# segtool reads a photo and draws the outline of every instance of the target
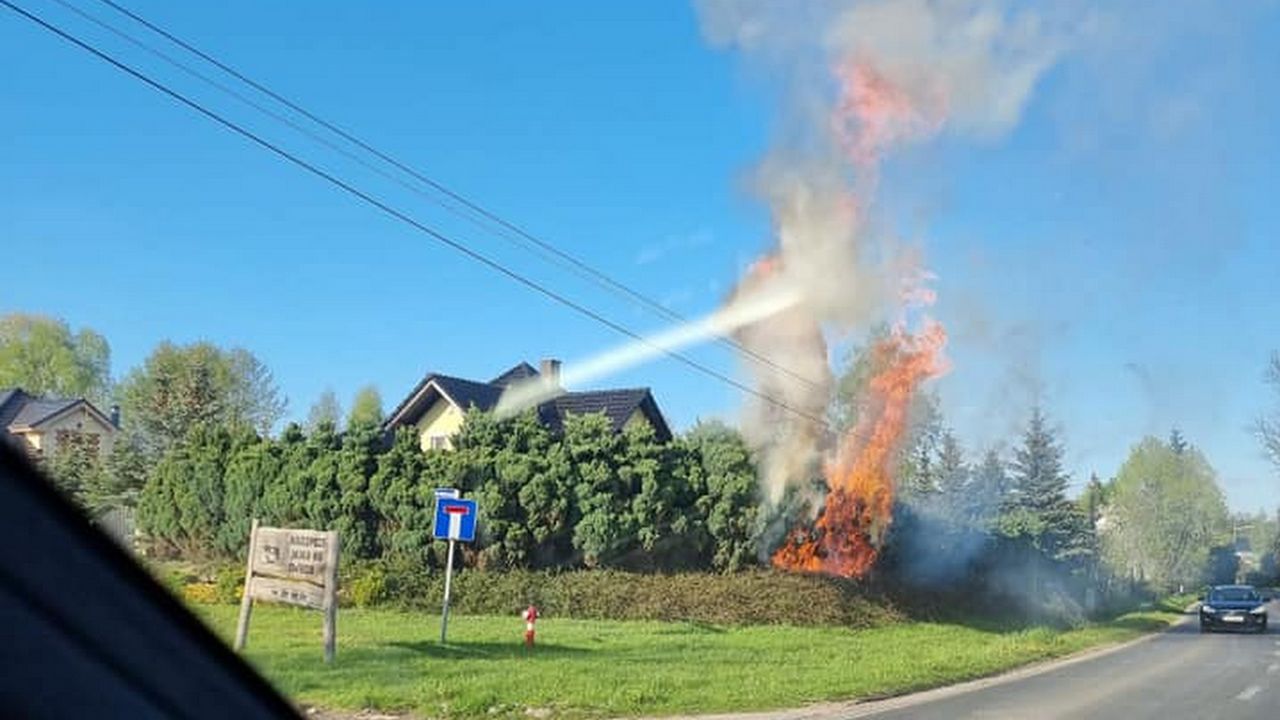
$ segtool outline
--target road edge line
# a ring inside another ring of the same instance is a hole
[[[1188,613],[1159,630],[1145,633],[1130,640],[1088,648],[1059,657],[1034,662],[990,675],[945,685],[888,696],[877,696],[851,700],[815,703],[798,708],[769,711],[755,711],[639,718],[638,720],[816,720],[851,719],[915,706],[1017,681],[1122,651],[1157,638],[1193,620],[1194,616]]]

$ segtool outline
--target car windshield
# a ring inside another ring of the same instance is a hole
[[[78,717],[92,698],[96,716],[133,716],[132,697],[176,715],[252,715],[216,691],[216,664],[242,658],[309,717],[516,720],[714,715],[894,718],[1280,717],[1280,497],[1280,161],[1280,29],[1280,0],[667,0],[663,2],[163,2],[159,0],[0,0],[0,631],[0,717]],[[16,454],[60,492],[69,538],[100,541],[89,562],[62,549],[7,496],[6,456]],[[187,609],[167,631],[113,597],[126,581],[166,612]],[[105,584],[101,548],[124,549],[139,566]],[[1063,672],[1012,673],[1019,667],[1106,646]],[[174,636],[209,629],[224,646]],[[200,698],[179,682],[198,666]],[[121,687],[87,688],[90,670]],[[36,633],[37,615],[65,637]]]
[[[1255,590],[1251,588],[1220,588],[1212,591],[1209,598],[1209,602],[1231,602],[1258,601],[1259,597]]]

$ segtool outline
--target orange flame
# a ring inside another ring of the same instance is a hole
[[[929,320],[919,335],[911,336],[899,328],[873,348],[875,367],[879,368],[869,383],[870,400],[854,429],[841,442],[835,460],[824,469],[828,492],[824,507],[813,526],[796,528],[773,556],[773,564],[779,568],[860,578],[873,566],[892,519],[895,457],[907,426],[909,406],[921,382],[946,370],[941,351],[947,337],[941,324]]]
[[[926,97],[913,98],[906,90],[892,82],[867,62],[850,60],[836,67],[834,72],[840,84],[840,97],[832,116],[832,128],[841,146],[858,167],[873,172],[885,151],[906,141],[931,136],[941,129],[946,104],[939,93],[931,93]]]
[[[933,276],[913,265],[903,271],[902,301],[905,310],[892,334],[873,347],[874,374],[868,384],[868,400],[854,428],[840,442],[833,460],[823,469],[828,492],[817,520],[794,529],[773,556],[773,564],[782,569],[855,577],[861,577],[874,565],[892,520],[897,452],[907,429],[911,401],[923,381],[946,371],[942,350],[947,337],[941,324],[927,318],[918,336],[907,333],[905,309],[931,305],[936,297],[928,285]],[[917,83],[915,95],[867,62],[852,58],[833,68],[841,91],[830,122],[836,141],[862,176],[863,192],[874,192],[880,163],[885,153],[898,145],[934,135],[941,129],[946,110],[945,96]],[[849,212],[860,212],[864,203],[850,196]]]

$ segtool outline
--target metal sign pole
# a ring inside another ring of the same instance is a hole
[[[456,541],[450,537],[448,549],[443,604],[440,641],[441,645],[446,643],[451,587],[451,579],[453,570],[454,558],[454,553]]]
[[[441,625],[440,643],[444,645],[447,641],[447,632],[451,595],[452,578],[457,542],[474,542],[476,525],[477,509],[476,500],[462,499],[458,490],[451,488],[439,488],[435,491],[436,499],[436,509],[432,532],[434,539],[448,540],[448,548]]]

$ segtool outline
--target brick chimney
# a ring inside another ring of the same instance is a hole
[[[560,387],[560,373],[561,361],[553,358],[543,358],[540,364],[540,375],[545,383],[553,387]]]

